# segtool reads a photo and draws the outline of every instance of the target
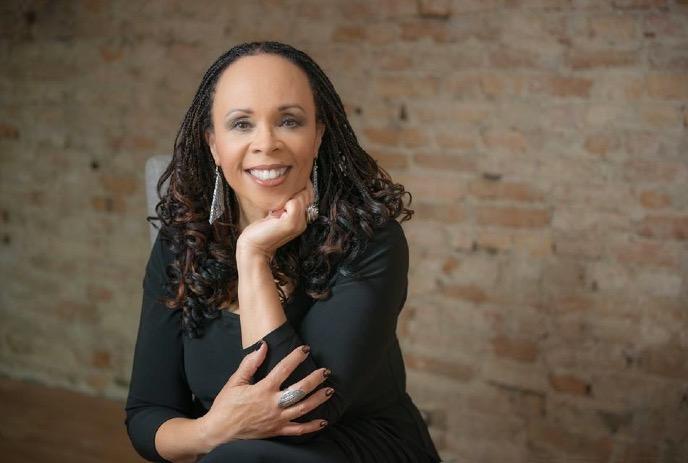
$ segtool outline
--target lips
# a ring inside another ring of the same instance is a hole
[[[276,186],[283,183],[290,168],[289,166],[283,166],[277,167],[278,165],[272,164],[269,169],[259,168],[254,168],[246,170],[248,174],[257,184],[264,186]]]

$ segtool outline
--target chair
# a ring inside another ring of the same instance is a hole
[[[147,159],[145,166],[145,177],[147,201],[147,208],[148,216],[156,215],[155,207],[159,200],[156,189],[158,180],[171,160],[171,155],[154,155]],[[149,224],[150,242],[152,247],[155,241],[158,231],[153,224]],[[163,191],[169,182],[167,180],[164,185]]]

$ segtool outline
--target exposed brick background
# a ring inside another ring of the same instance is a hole
[[[410,294],[399,324],[411,396],[428,414],[434,439],[446,459],[464,462],[530,462],[671,463],[688,461],[688,1],[680,0],[404,0],[151,2],[95,1],[5,1],[0,12],[0,373],[121,399],[126,393],[140,306],[142,276],[149,249],[142,173],[146,157],[170,151],[176,130],[205,70],[219,54],[240,41],[275,39],[303,48],[321,64],[339,90],[361,142],[393,176],[413,193],[416,216],[404,225],[412,250]]]

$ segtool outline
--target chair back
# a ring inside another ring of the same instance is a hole
[[[148,216],[152,216],[156,215],[155,208],[160,199],[157,193],[157,182],[164,171],[171,161],[172,155],[155,155],[148,158],[145,165],[145,179],[146,185],[147,207]],[[152,224],[149,224],[150,242],[152,247],[155,241],[158,231]],[[163,192],[169,183],[169,179],[167,179],[163,187]]]

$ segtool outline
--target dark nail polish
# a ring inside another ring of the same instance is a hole
[[[330,373],[331,375],[331,370],[329,369],[325,369],[323,372],[323,377],[325,378],[329,377]]]
[[[320,422],[320,427],[323,427],[327,425],[327,421],[324,420]]]
[[[334,393],[334,389],[332,388],[328,388],[325,393],[325,395],[329,397],[330,396]]]
[[[308,353],[310,351],[310,347],[309,345],[305,345],[302,348],[302,350],[304,353]]]

